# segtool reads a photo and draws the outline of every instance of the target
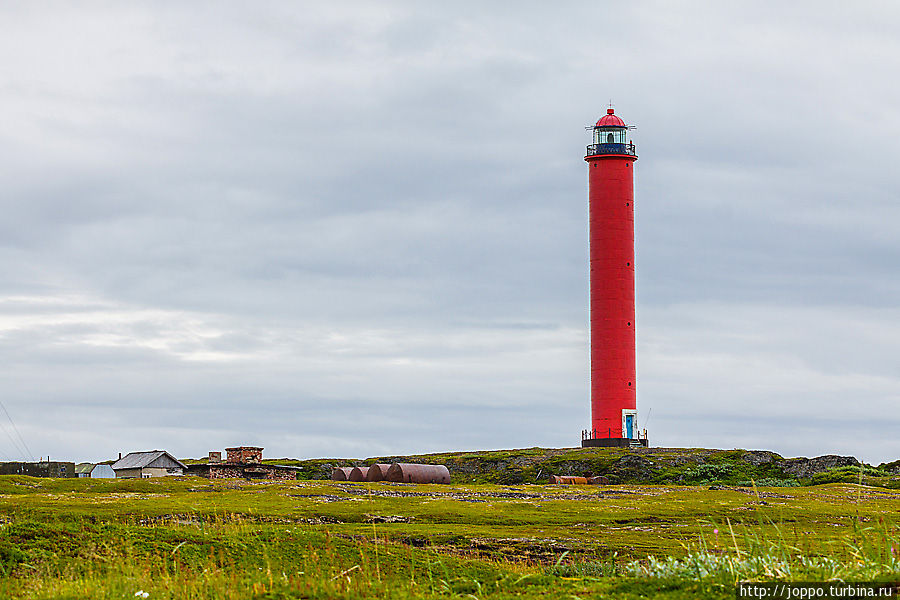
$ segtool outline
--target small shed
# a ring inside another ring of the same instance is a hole
[[[112,468],[109,464],[102,463],[98,464],[90,463],[78,463],[75,468],[75,473],[78,478],[114,478],[116,475]]]
[[[146,478],[168,476],[182,476],[187,467],[165,450],[152,450],[154,451],[132,452],[115,462],[111,467],[117,478]]]

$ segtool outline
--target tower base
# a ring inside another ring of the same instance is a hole
[[[648,439],[644,438],[639,439],[623,438],[595,438],[591,439],[582,439],[581,447],[649,447]]]

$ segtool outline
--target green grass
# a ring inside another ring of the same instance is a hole
[[[0,598],[131,598],[141,589],[154,598],[550,598],[595,596],[684,598],[731,597],[737,580],[862,579],[897,576],[899,493],[845,482],[803,487],[726,487],[719,489],[685,485],[554,486],[473,484],[451,485],[358,484],[316,481],[257,483],[180,478],[138,480],[42,479],[0,476]]]

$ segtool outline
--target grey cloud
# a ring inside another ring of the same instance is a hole
[[[9,367],[0,377],[0,390],[21,428],[45,453],[102,458],[114,451],[164,446],[186,457],[241,441],[264,444],[269,455],[367,455],[442,449],[575,444],[588,419],[585,131],[610,101],[636,129],[639,403],[658,443],[762,447],[803,454],[860,449],[869,460],[897,458],[888,425],[895,422],[897,269],[897,115],[895,10],[886,6],[824,9],[817,3],[763,6],[646,3],[622,7],[530,4],[516,13],[471,2],[419,11],[406,4],[255,7],[141,4],[94,10],[7,9],[0,45],[6,74],[0,104],[7,117],[0,160],[0,298],[29,297],[27,302],[0,302],[0,355]],[[887,425],[872,429],[864,417],[840,420],[851,400]],[[360,435],[345,418],[349,413],[378,425]]]

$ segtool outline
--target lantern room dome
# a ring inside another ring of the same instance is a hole
[[[614,108],[609,108],[606,114],[597,121],[595,127],[626,127],[625,122],[619,117],[614,114]]]

